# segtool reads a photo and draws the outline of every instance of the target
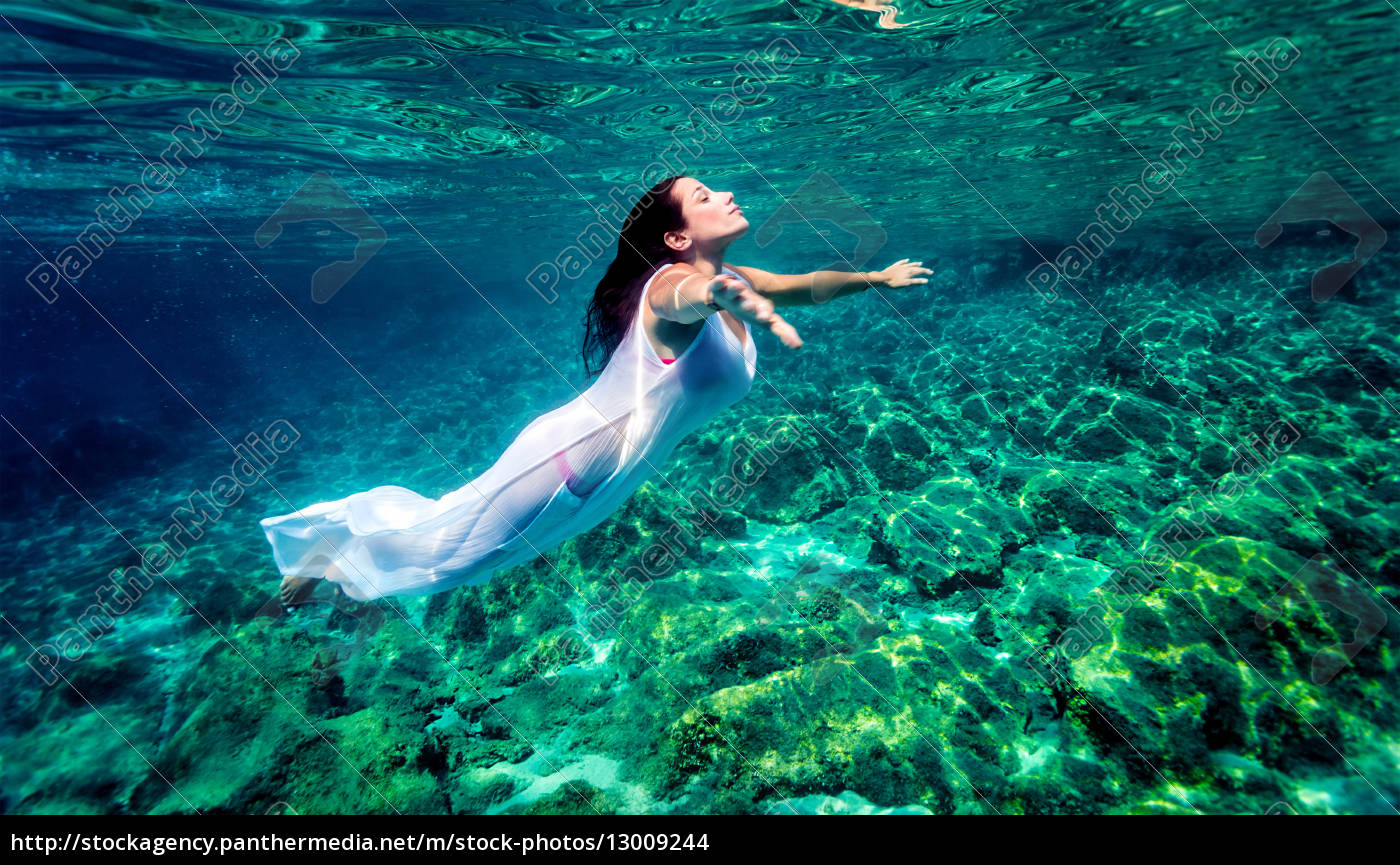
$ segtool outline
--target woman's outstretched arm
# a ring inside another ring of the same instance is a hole
[[[652,310],[656,317],[684,323],[706,319],[711,310],[724,310],[739,320],[769,330],[790,348],[799,349],[803,343],[796,330],[774,311],[775,304],[734,276],[722,273],[712,279],[696,273],[688,264],[674,265],[654,281],[649,297]]]
[[[776,274],[750,267],[731,266],[749,281],[759,294],[771,300],[775,307],[784,307],[823,304],[833,299],[867,291],[871,286],[896,287],[927,283],[920,275],[933,272],[918,262],[911,262],[906,258],[880,271],[854,273],[824,270],[803,274]]]

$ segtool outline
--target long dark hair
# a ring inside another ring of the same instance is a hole
[[[596,288],[586,314],[586,333],[582,354],[589,378],[601,372],[633,322],[643,285],[658,268],[672,260],[673,251],[663,240],[665,233],[685,228],[681,204],[671,194],[673,185],[680,179],[679,175],[665,178],[654,186],[636,203],[623,224],[619,238],[616,256]],[[596,366],[591,361],[600,358]]]

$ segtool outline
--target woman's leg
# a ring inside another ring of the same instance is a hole
[[[489,470],[466,486],[438,500],[425,500],[401,488],[383,487],[352,496],[343,502],[327,503],[282,531],[269,530],[271,541],[285,545],[280,564],[288,568],[280,596],[287,607],[306,602],[319,578],[338,583],[355,601],[389,595],[423,594],[486,580],[492,571],[530,554],[520,534],[538,519],[563,484],[580,499],[595,490],[616,468],[626,443],[620,431],[626,421],[599,429],[567,448],[552,452],[541,443],[571,439],[568,423],[529,440],[518,439]]]
[[[336,583],[344,583],[347,579],[338,566],[328,562],[321,577],[284,576],[280,589],[280,595],[283,606],[289,609],[295,608],[309,601],[319,583],[324,580]],[[327,561],[321,556],[321,562]]]
[[[625,429],[626,418],[612,426],[602,428],[569,448],[554,454],[554,460],[559,472],[570,492],[584,498],[617,469],[626,440],[618,428]]]
[[[340,574],[339,570],[323,556],[318,556],[309,563],[307,571],[324,569],[321,576],[284,576],[280,586],[279,593],[283,606],[290,609],[307,603],[321,579],[331,579],[331,573]]]

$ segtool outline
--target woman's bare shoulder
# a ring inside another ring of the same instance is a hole
[[[659,274],[653,282],[654,285],[659,283],[676,284],[691,276],[700,273],[693,265],[685,262],[678,262],[665,267]]]
[[[649,291],[649,304],[654,310],[657,305],[658,297],[663,303],[671,299],[674,289],[687,279],[699,273],[690,263],[681,262],[667,266],[652,279]]]

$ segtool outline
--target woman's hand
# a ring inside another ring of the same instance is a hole
[[[774,303],[750,288],[747,283],[728,274],[720,274],[707,285],[715,303],[741,320],[768,329],[786,345],[794,350],[804,345],[795,328],[774,312]]]
[[[933,272],[929,269],[922,267],[922,262],[911,262],[907,257],[891,265],[884,270],[871,274],[875,279],[888,287],[895,288],[916,284],[925,284],[929,281],[924,278],[917,278],[919,274],[929,274]]]

